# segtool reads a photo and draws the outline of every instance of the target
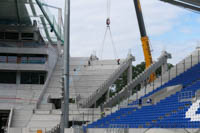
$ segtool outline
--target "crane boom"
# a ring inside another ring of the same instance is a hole
[[[152,57],[149,43],[149,39],[146,32],[144,21],[142,13],[142,9],[140,4],[140,0],[133,0],[134,2],[136,13],[139,27],[141,38],[143,51],[145,60],[145,64],[146,70],[151,64],[152,66],[153,61]],[[150,82],[154,80],[155,78],[155,73],[152,73],[150,77]]]

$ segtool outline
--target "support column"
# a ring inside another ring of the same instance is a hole
[[[167,70],[168,72],[168,69],[167,60],[166,63],[163,64],[161,69],[162,73],[162,76]]]
[[[106,99],[109,100],[110,96],[110,87],[107,92],[107,96]]]
[[[170,57],[172,56],[165,51],[162,51],[162,56],[166,55],[167,56],[164,62],[165,62],[161,67],[161,72],[162,76],[167,70],[168,72],[168,67],[167,60],[168,58],[172,58]]]
[[[131,62],[128,68],[127,75],[127,83],[130,83],[132,80],[132,62]]]
[[[133,74],[132,69],[132,62],[135,61],[135,57],[131,54],[131,50],[129,50],[128,54],[128,58],[130,58],[130,62],[127,73],[127,84],[131,82],[132,80],[132,75],[133,77],[132,72]],[[129,90],[129,94],[132,95],[132,90],[133,89]]]
[[[62,26],[62,9],[58,9],[58,25],[61,27],[58,27],[59,33],[61,38],[62,34],[61,28]],[[58,39],[57,46],[58,44],[58,49],[60,56],[62,54],[61,51],[61,47],[62,43],[60,39]]]
[[[70,67],[69,63],[70,61],[70,0],[66,0],[65,3],[65,17],[64,34],[64,100],[62,106],[62,115],[63,113],[61,120],[60,127],[61,125],[60,133],[64,133],[66,131],[63,129],[68,128],[69,128],[69,88],[70,70],[69,66]]]
[[[21,82],[21,72],[19,71],[17,71],[16,76],[16,83],[18,86]]]

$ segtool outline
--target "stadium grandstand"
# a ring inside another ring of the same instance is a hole
[[[147,59],[149,62],[148,67],[144,65],[137,76],[133,75],[133,62],[136,58],[129,52],[126,58],[118,59],[100,59],[95,53],[88,57],[69,57],[69,34],[70,8],[68,7],[65,13],[65,22],[63,25],[62,13],[62,9],[48,4],[42,0],[0,0],[0,133],[196,133],[200,132],[200,48],[198,47],[189,55],[172,67],[169,67],[168,60],[172,58],[172,55],[166,51],[163,51],[157,60]],[[200,4],[199,0],[160,0],[162,1],[194,11],[198,12]],[[144,25],[140,25],[142,30],[141,37],[145,54],[151,55]],[[123,79],[127,80],[119,91],[111,92],[111,90],[117,89],[117,82]],[[110,27],[110,18],[106,19],[106,33],[109,33],[113,42]],[[49,7],[58,10],[58,19],[49,11]],[[141,18],[142,14],[137,18]]]

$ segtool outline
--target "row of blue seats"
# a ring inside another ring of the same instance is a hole
[[[174,94],[162,100],[158,103],[156,105],[144,106],[140,109],[136,108],[123,108],[110,115],[95,122],[89,125],[88,124],[88,128],[96,128],[94,127],[103,128],[107,128],[112,126],[113,125],[117,126],[119,128],[123,128],[119,125],[127,125],[128,128],[137,128],[141,127],[146,128],[180,128],[192,128],[197,127],[200,125],[200,121],[192,122],[189,118],[185,118],[185,114],[187,110],[188,110],[192,103],[191,101],[181,102],[179,100],[179,96],[182,95],[187,95],[186,91],[192,91],[193,96],[200,85],[200,81],[198,81],[200,78],[200,66],[199,64],[181,74],[167,83],[157,89],[149,94],[145,95],[147,96],[152,94],[160,89],[165,88],[163,87],[179,84],[183,84],[184,88],[181,91]],[[134,104],[138,103],[138,101],[133,101]]]

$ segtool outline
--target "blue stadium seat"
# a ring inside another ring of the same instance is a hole
[[[166,87],[181,84],[183,85],[183,89],[180,91],[175,93],[170,96],[163,99],[158,103],[154,105],[144,106],[140,108],[130,106],[133,105],[137,105],[139,100],[133,101],[128,107],[119,109],[119,110],[111,114],[88,125],[87,128],[199,128],[200,124],[200,109],[199,104],[200,102],[193,107],[194,103],[187,99],[194,98],[196,91],[200,89],[200,64],[197,64],[188,70],[158,88],[142,97],[143,98],[147,97],[160,90]],[[180,100],[180,96],[186,99],[187,100]],[[199,113],[199,119],[196,119],[195,116],[196,114],[198,116]],[[195,114],[189,114],[193,112]]]

